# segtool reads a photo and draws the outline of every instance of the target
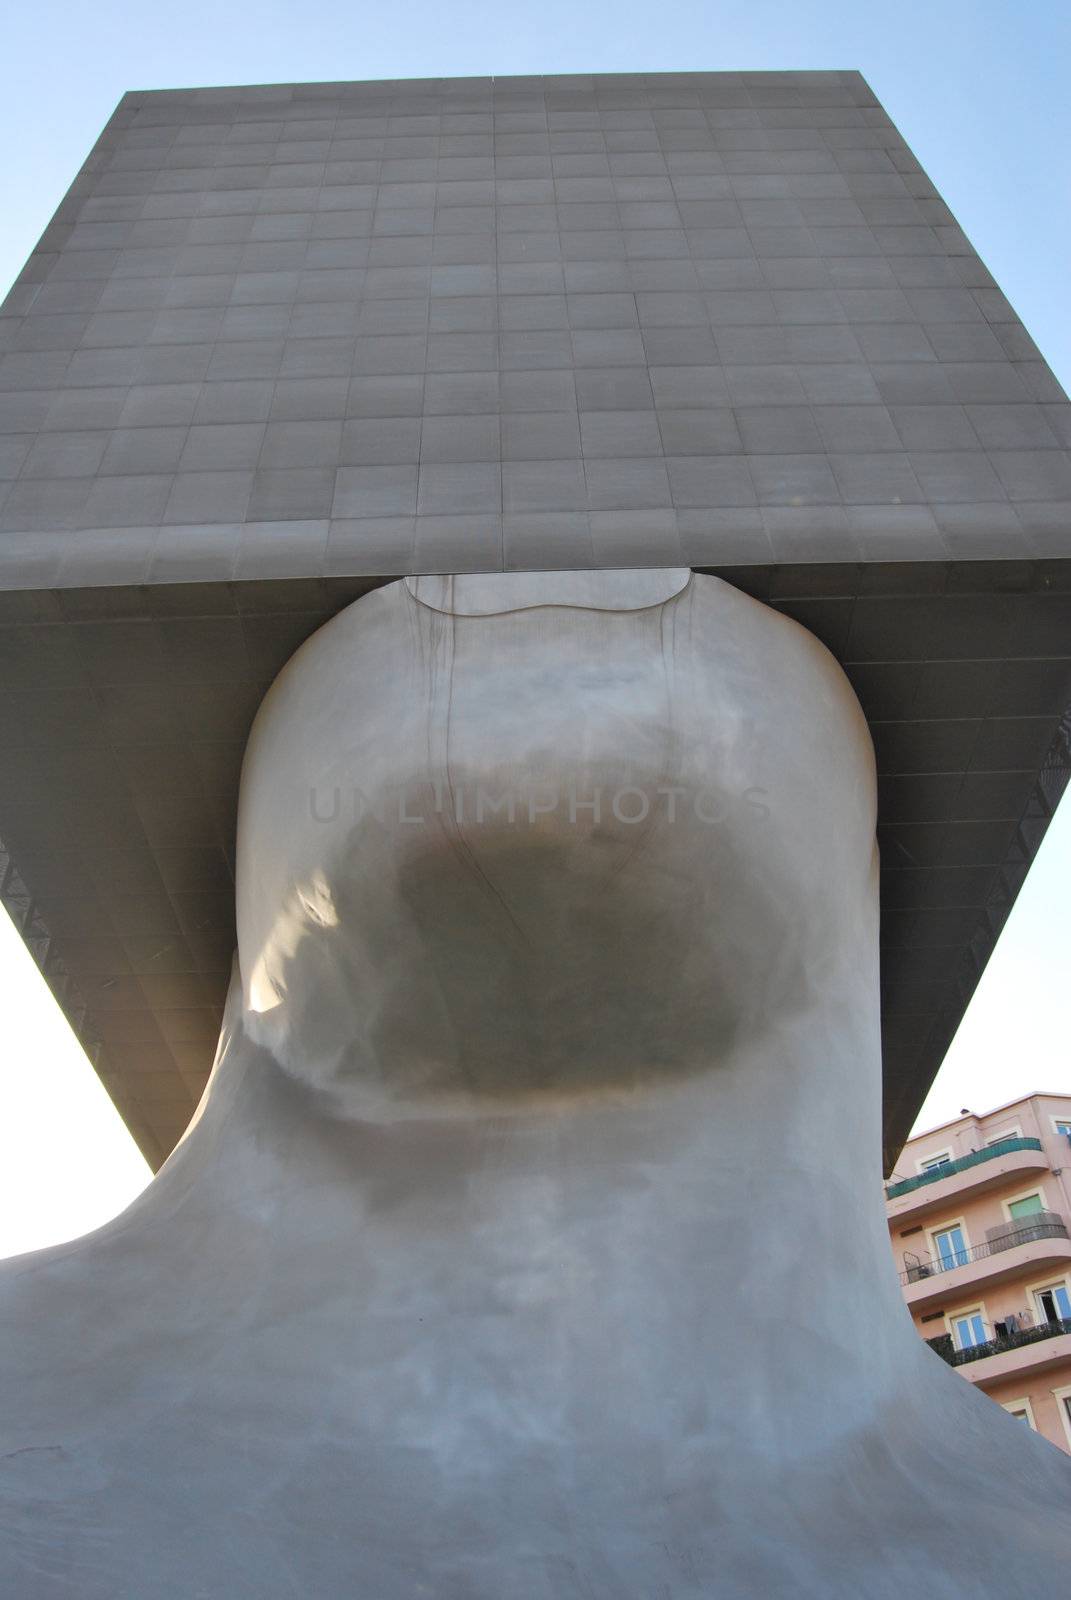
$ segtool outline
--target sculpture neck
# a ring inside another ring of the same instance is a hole
[[[338,1339],[364,1319],[392,1319],[403,1300],[418,1315],[477,1343],[490,1313],[510,1319],[509,1360],[532,1375],[544,1370],[551,1344],[604,1338],[613,1345],[624,1318],[635,1336],[635,1361],[709,1364],[712,1344],[743,1373],[757,1363],[772,1394],[801,1383],[812,1396],[825,1380],[832,1395],[864,1381],[881,1393],[894,1378],[888,1350],[908,1328],[900,1306],[880,1202],[876,1074],[861,1070],[857,1039],[841,1019],[820,1077],[797,1066],[816,1059],[818,1041],[784,1029],[696,1076],[653,1091],[563,1102],[539,1111],[374,1125],[339,1120],[236,1030],[226,1046],[204,1113],[144,1200],[152,1212],[181,1210],[191,1237],[243,1255],[246,1282],[298,1286],[306,1301],[295,1314],[317,1318],[326,1306],[345,1306]]]

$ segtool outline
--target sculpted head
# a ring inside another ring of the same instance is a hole
[[[876,935],[872,754],[861,712],[837,665],[806,631],[716,579],[677,570],[406,580],[375,592],[343,611],[305,644],[274,684],[256,720],[245,761],[239,818],[238,923],[244,1028],[294,1076],[330,1093],[346,1114],[393,1117],[517,1108],[556,1097],[633,1091],[654,1080],[712,1070],[743,1041],[769,1029],[790,1028],[816,1006],[848,1005]]]

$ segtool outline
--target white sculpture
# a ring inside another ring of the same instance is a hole
[[[198,1119],[143,1198],[88,1239],[11,1263],[0,1277],[0,1592],[22,1600],[416,1600],[811,1600],[975,1600],[1059,1591],[1071,1546],[1071,1463],[975,1392],[919,1342],[900,1299],[881,1206],[876,855],[872,755],[864,719],[838,667],[809,633],[717,580],[674,571],[419,579],[378,590],[338,616],[301,648],[267,696],[246,753],[239,824],[239,956],[216,1067]]]

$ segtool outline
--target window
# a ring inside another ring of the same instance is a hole
[[[966,1264],[968,1260],[968,1249],[963,1228],[957,1224],[949,1228],[936,1232],[932,1236],[933,1248],[941,1270],[947,1270]]]
[[[1002,1209],[1014,1232],[1017,1226],[1028,1229],[1046,1221],[1047,1201],[1044,1186],[1039,1186],[1036,1190],[1021,1191],[1002,1200]]]
[[[940,1170],[942,1167],[951,1165],[952,1159],[951,1150],[946,1150],[931,1156],[922,1158],[917,1161],[917,1168],[920,1175]]]
[[[1022,1137],[1021,1130],[1017,1127],[1013,1127],[1006,1129],[999,1133],[987,1137],[985,1143],[987,1147],[1004,1142],[1010,1139]]]
[[[1071,1139],[1071,1119],[1055,1118],[1054,1123],[1055,1131]]]
[[[1068,1453],[1071,1454],[1071,1387],[1065,1386],[1052,1391],[1067,1440]]]
[[[1025,1423],[1032,1429],[1036,1429],[1035,1423],[1029,1398],[1025,1397],[1021,1399],[1001,1402],[1003,1408],[1015,1419]]]
[[[1071,1321],[1071,1295],[1064,1280],[1034,1291],[1035,1298],[1042,1320],[1048,1322]]]
[[[957,1349],[966,1350],[986,1343],[988,1338],[982,1308],[957,1315],[950,1319],[954,1341]]]

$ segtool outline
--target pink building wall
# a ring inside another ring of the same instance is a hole
[[[955,1315],[980,1308],[988,1336],[1013,1313],[1024,1313],[1037,1325],[1044,1322],[1036,1292],[1049,1284],[1063,1283],[1071,1296],[1071,1242],[1056,1238],[990,1256],[984,1249],[989,1231],[1009,1225],[1009,1203],[1028,1194],[1040,1194],[1043,1208],[1061,1218],[1071,1233],[1071,1139],[1056,1131],[1056,1120],[1071,1121],[1071,1095],[1035,1095],[983,1115],[967,1115],[908,1142],[889,1182],[918,1176],[921,1162],[947,1152],[953,1161],[988,1146],[995,1138],[1018,1135],[1041,1141],[1042,1152],[1011,1152],[928,1184],[887,1202],[891,1241],[898,1270],[938,1259],[933,1234],[959,1223],[970,1258],[962,1267],[904,1284],[905,1298],[920,1337],[931,1339],[950,1333]],[[1069,1454],[1071,1448],[1071,1336],[967,1363],[956,1370],[999,1403],[1027,1400],[1036,1430]],[[1056,1364],[1052,1359],[1067,1346],[1066,1358]]]

